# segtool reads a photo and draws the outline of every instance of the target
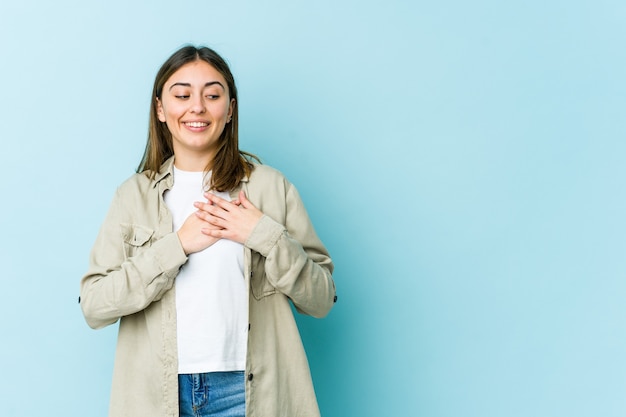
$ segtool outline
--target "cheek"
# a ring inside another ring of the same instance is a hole
[[[225,119],[228,117],[229,113],[229,106],[227,105],[225,106],[221,105],[223,106],[219,106],[215,113],[216,117],[220,118],[221,119]]]
[[[159,115],[159,119],[163,122],[169,123],[170,122],[176,121],[180,116],[182,114],[178,108],[174,105],[168,105],[162,107],[161,114]]]

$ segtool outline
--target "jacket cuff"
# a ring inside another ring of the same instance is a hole
[[[285,227],[275,221],[266,215],[263,215],[244,244],[247,247],[259,253],[265,257],[267,257],[285,231]]]
[[[172,232],[157,241],[151,246],[154,251],[154,258],[155,264],[159,266],[161,272],[165,272],[173,270],[178,270],[187,260],[187,255],[185,254],[179,239],[176,233]]]

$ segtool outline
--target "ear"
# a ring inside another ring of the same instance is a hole
[[[157,106],[156,111],[157,109],[157,114],[158,118],[161,122],[165,122],[166,120],[162,104],[161,100],[157,97],[158,98],[155,98]]]
[[[236,105],[236,101],[233,97],[230,101],[229,107],[227,120],[231,121],[234,110],[234,109]]]

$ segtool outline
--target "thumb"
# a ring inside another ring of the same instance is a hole
[[[243,190],[241,190],[239,194],[239,200],[241,204],[244,208],[250,208],[254,207],[250,201],[247,198]]]

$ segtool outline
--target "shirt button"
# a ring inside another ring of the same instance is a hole
[[[253,375],[251,372],[248,376],[248,381],[252,381],[253,379]]]

